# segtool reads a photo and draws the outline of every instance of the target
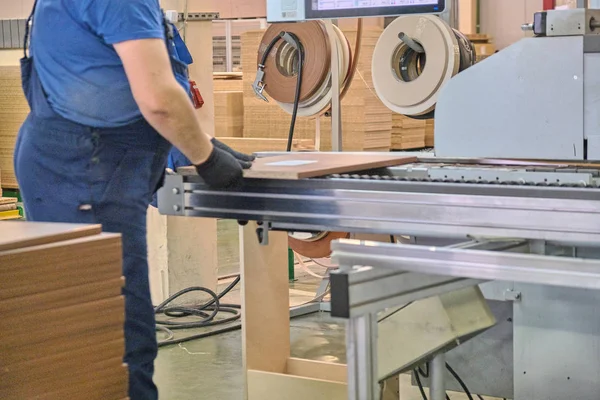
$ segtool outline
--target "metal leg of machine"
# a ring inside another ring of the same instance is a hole
[[[445,378],[446,370],[446,358],[444,353],[440,353],[434,357],[431,363],[430,371],[431,375],[430,400],[445,400],[446,396]]]
[[[349,319],[347,323],[347,361],[349,389],[349,400],[380,400],[380,386],[378,382],[377,359],[377,319],[375,315],[370,312],[364,315]]]

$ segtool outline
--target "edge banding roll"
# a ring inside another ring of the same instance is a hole
[[[475,52],[473,46],[464,35],[453,29],[436,15],[416,15],[396,18],[385,30],[377,42],[372,61],[372,72],[375,91],[383,103],[394,112],[416,118],[432,118],[440,89],[454,76],[475,63]],[[398,35],[408,37],[404,42]],[[412,48],[424,50],[421,54]]]
[[[263,36],[258,52],[257,59],[259,63],[269,42],[282,31],[290,32],[298,36],[304,48],[305,54],[305,60],[300,100],[297,116],[309,117],[321,115],[328,111],[333,97],[332,88],[331,60],[331,46],[337,46],[338,52],[340,85],[344,88],[351,83],[349,78],[352,74],[353,58],[353,52],[347,39],[343,33],[338,27],[334,25],[334,37],[328,34],[327,30],[322,21],[308,21],[310,22],[274,24],[269,27]],[[294,71],[294,55],[287,50],[285,43],[279,42],[272,50],[265,65],[264,90],[287,113],[292,114],[295,88],[297,76]]]

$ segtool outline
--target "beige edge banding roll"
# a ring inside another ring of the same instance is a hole
[[[326,75],[314,93],[307,98],[303,98],[299,104],[297,116],[308,117],[321,115],[329,109],[333,97],[332,88],[332,74],[327,61],[330,53],[327,47],[336,45],[338,52],[340,85],[350,85],[347,79],[351,72],[351,67],[353,52],[347,39],[343,33],[338,27],[334,26],[335,34],[333,38],[324,26],[322,21],[312,21],[282,26],[273,24],[266,32],[258,53],[259,60],[265,47],[265,42],[269,42],[272,37],[283,29],[298,34],[304,30],[311,29],[317,34],[326,33],[327,43],[317,41],[306,43],[305,48],[306,54],[305,71],[303,71],[303,87],[302,92],[306,93],[306,84],[312,85],[315,81],[305,82],[305,74],[314,75],[314,71],[309,70],[314,62],[322,67],[321,63],[325,63],[328,70]],[[286,113],[293,114],[293,102],[277,101],[280,97],[293,98],[297,76],[284,77],[281,71],[275,66],[278,62],[279,48],[284,44],[278,44],[273,49],[265,68],[265,90]],[[276,83],[284,82],[291,83],[284,88]],[[320,60],[314,60],[314,57],[324,57]],[[317,50],[316,45],[322,46]],[[287,57],[288,63],[291,58]]]
[[[434,109],[440,89],[446,82],[459,72],[460,62],[460,48],[455,34],[451,27],[438,17],[429,15],[415,16],[398,17],[385,30],[378,41],[374,53],[372,64],[373,79],[375,90],[380,99],[388,108],[397,113],[410,116],[417,116],[429,113]],[[409,82],[404,82],[395,70],[399,67],[393,65],[393,60],[399,58],[409,47],[397,37],[402,32],[412,38],[424,48],[426,58],[426,62],[421,74],[415,79]]]

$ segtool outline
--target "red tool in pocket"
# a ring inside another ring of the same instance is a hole
[[[195,109],[199,109],[204,105],[204,101],[199,89],[195,81],[191,80],[190,81],[190,86],[191,96]]]

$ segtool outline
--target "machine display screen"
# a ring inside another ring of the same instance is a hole
[[[306,0],[306,16],[309,18],[338,18],[362,16],[389,16],[420,13],[440,13],[444,11],[445,7],[445,0]]]

